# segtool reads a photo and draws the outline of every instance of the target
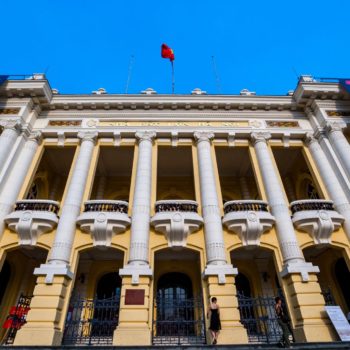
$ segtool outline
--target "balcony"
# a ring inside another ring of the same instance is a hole
[[[17,232],[19,239],[19,245],[28,246],[35,246],[40,235],[52,231],[58,222],[58,218],[57,214],[59,210],[59,202],[48,200],[23,200],[21,201],[17,201],[13,212],[5,217],[5,221],[11,231]]]
[[[91,200],[84,203],[84,212],[78,217],[77,222],[83,232],[90,233],[93,240],[93,245],[99,247],[110,247],[113,236],[119,233],[124,232],[129,225],[131,221],[128,215],[128,203],[124,201],[112,200]]]
[[[271,229],[276,219],[268,212],[268,205],[266,202],[258,200],[241,200],[239,201],[229,201],[224,204],[224,211],[223,224],[231,231],[237,234],[241,240],[244,246],[256,246],[260,245],[260,238],[263,233]]]
[[[156,202],[155,207],[156,214],[151,219],[151,225],[154,226],[155,230],[164,234],[168,242],[168,247],[186,247],[188,235],[198,230],[203,225],[203,219],[198,213],[198,205],[195,201],[187,200],[162,200]]]
[[[292,219],[294,226],[299,230],[309,233],[316,244],[327,244],[331,243],[331,236],[333,232],[339,229],[344,221],[344,217],[334,210],[333,201],[319,200],[298,200],[290,203],[292,214],[293,214]]]

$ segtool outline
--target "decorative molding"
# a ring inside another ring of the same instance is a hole
[[[14,130],[18,132],[20,131],[22,127],[22,123],[20,119],[18,118],[14,119],[8,119],[0,120],[0,127],[2,127],[4,129],[10,129]]]
[[[20,108],[0,108],[0,115],[18,115],[20,111]]]
[[[266,120],[265,122],[267,126],[267,127],[276,128],[300,128],[298,121],[278,121]]]
[[[350,119],[350,110],[348,111],[331,110],[325,110],[326,114],[330,117],[349,117]]]
[[[51,127],[63,127],[67,126],[72,127],[77,127],[81,126],[82,122],[81,120],[49,120],[48,126]]]
[[[343,129],[347,127],[346,123],[342,121],[326,121],[325,125],[324,127],[327,134],[331,134],[329,133],[340,131],[341,133]]]

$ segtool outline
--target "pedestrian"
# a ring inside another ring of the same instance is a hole
[[[280,297],[276,297],[275,300],[275,310],[277,318],[278,323],[282,330],[282,336],[280,342],[280,344],[284,347],[289,348],[290,346],[289,335],[289,331],[288,318],[283,309],[282,304],[282,300]]]
[[[221,328],[220,315],[220,309],[218,304],[217,303],[217,299],[216,297],[212,297],[210,301],[210,303],[207,314],[207,318],[209,318],[210,322],[209,329],[211,333],[212,337],[212,344],[217,344],[218,335]]]

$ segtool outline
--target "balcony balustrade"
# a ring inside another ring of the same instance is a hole
[[[52,231],[58,222],[59,202],[48,200],[22,200],[16,202],[15,207],[13,212],[5,217],[5,221],[11,231],[17,232],[19,239],[19,245],[28,246],[35,246],[38,238],[41,234]]]
[[[237,234],[241,240],[244,246],[255,246],[260,245],[260,238],[263,233],[271,229],[276,219],[268,212],[268,205],[266,202],[258,200],[236,200],[227,202],[224,205],[224,211],[223,224],[231,231]]]
[[[155,230],[164,234],[168,242],[168,247],[186,247],[188,235],[198,230],[203,225],[203,219],[198,213],[198,205],[195,201],[187,200],[162,200],[156,202],[155,207],[156,214],[151,219],[151,223]]]
[[[343,216],[338,213],[334,208],[332,201],[317,199],[311,200],[300,200],[290,203],[292,214],[292,220],[295,227],[300,230],[310,234],[316,244],[327,244],[331,243],[331,236],[333,232],[339,229],[344,221]]]
[[[114,235],[124,232],[129,225],[131,221],[128,215],[128,203],[124,201],[114,200],[91,200],[84,203],[84,212],[78,217],[77,222],[83,232],[90,233],[92,237],[94,246],[101,247],[107,247],[111,245],[111,241]]]

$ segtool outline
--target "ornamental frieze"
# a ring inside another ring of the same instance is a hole
[[[50,120],[48,126],[72,126],[76,127],[77,126],[81,126],[81,120]]]
[[[299,127],[299,123],[296,121],[266,121],[266,123],[267,127],[286,128],[297,128]]]
[[[19,113],[20,109],[18,108],[0,108],[0,115],[17,115]]]
[[[350,117],[350,111],[335,111],[329,110],[325,112],[327,113],[327,115],[331,117]]]

